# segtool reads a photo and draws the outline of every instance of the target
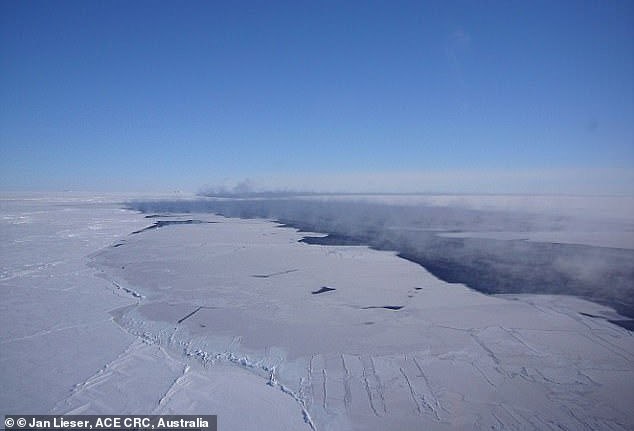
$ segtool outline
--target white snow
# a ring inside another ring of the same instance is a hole
[[[0,200],[1,251],[0,294],[0,387],[13,389],[0,392],[0,413],[192,413],[219,414],[219,429],[341,430],[424,429],[634,429],[634,338],[631,333],[595,316],[618,317],[613,310],[576,298],[561,296],[509,295],[487,296],[459,285],[442,282],[414,263],[365,247],[308,245],[297,241],[304,235],[266,220],[229,219],[207,214],[189,214],[183,218],[215,222],[208,224],[174,225],[130,235],[155,221],[119,208],[116,197],[59,196],[13,197]],[[335,289],[313,295],[323,286]]]

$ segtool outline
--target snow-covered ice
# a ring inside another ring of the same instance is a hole
[[[0,317],[0,386],[15,388],[0,394],[0,410],[6,413],[218,413],[219,429],[346,430],[413,429],[634,429],[634,340],[632,333],[596,316],[615,318],[614,310],[578,298],[546,295],[485,295],[458,284],[443,283],[420,266],[390,253],[361,246],[320,246],[298,242],[305,234],[270,221],[233,219],[203,213],[160,219],[211,222],[167,225],[133,234],[157,221],[120,208],[118,197],[4,197],[1,209],[2,257]]]

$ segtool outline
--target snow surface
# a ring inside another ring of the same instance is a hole
[[[231,219],[207,214],[152,219],[121,209],[115,196],[94,197],[67,195],[34,197],[6,196],[0,202],[1,244],[0,293],[0,387],[13,389],[0,392],[0,413],[196,413],[219,414],[219,429],[342,430],[417,429],[634,429],[634,339],[632,333],[603,319],[619,317],[607,307],[566,296],[505,295],[488,296],[459,285],[439,281],[420,266],[389,253],[360,246],[319,246],[297,242],[306,235],[266,220]],[[169,225],[129,235],[160,220],[199,220],[213,223]]]

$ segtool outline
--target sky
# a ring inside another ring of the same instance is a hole
[[[542,193],[632,194],[634,190],[634,2],[630,1],[411,1],[256,1],[1,1],[0,6],[0,190],[190,191],[246,183],[255,189],[369,192]]]

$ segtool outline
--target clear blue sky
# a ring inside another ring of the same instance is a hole
[[[7,190],[195,190],[202,185],[251,179],[260,187],[401,191],[560,191],[582,191],[589,183],[601,185],[594,191],[625,192],[634,187],[634,1],[369,2],[261,1],[154,2],[130,1],[1,1],[0,6],[0,188]]]

